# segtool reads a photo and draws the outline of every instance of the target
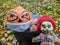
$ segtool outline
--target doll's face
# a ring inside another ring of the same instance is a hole
[[[37,28],[37,19],[36,19],[32,21],[30,29],[31,33],[33,31],[35,31],[37,30],[36,26]]]
[[[45,21],[44,21],[41,26],[41,31],[48,32],[52,31],[53,30],[53,26],[51,22]]]

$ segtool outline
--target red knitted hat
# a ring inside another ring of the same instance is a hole
[[[41,31],[41,26],[42,22],[47,21],[51,22],[53,26],[54,30],[54,32],[57,28],[57,26],[54,19],[46,15],[43,16],[38,19],[37,26],[37,30],[40,31]]]

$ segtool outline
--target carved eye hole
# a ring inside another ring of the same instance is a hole
[[[18,19],[18,15],[17,17],[14,13],[9,13],[10,18],[11,20],[9,21],[14,21]]]
[[[28,16],[30,14],[27,13],[25,14],[24,15],[24,16]]]
[[[10,17],[14,17],[16,13],[17,15],[17,13],[12,11],[8,14],[10,14]]]
[[[42,27],[45,28],[47,27],[43,24]]]
[[[27,13],[23,15],[22,18],[24,18],[30,14]]]
[[[30,20],[30,15],[28,19],[28,16],[30,14],[27,13],[23,15],[22,18],[27,18],[25,19]]]
[[[15,15],[10,13],[10,17],[14,17]]]

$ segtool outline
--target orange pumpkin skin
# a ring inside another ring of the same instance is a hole
[[[6,20],[7,22],[16,23],[21,23],[30,21],[32,18],[32,14],[28,11],[22,7],[20,6],[16,7],[15,8],[10,10],[7,14],[6,16]]]

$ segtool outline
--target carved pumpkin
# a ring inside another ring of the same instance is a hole
[[[6,20],[7,22],[16,23],[28,22],[29,21],[32,19],[32,14],[28,11],[22,7],[20,6],[19,6],[15,8],[10,10],[7,14],[6,16]]]

